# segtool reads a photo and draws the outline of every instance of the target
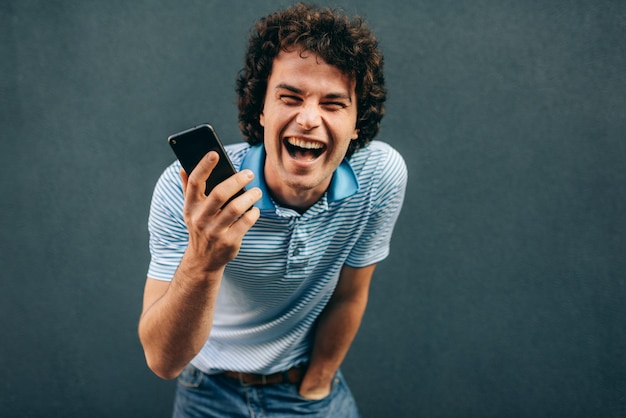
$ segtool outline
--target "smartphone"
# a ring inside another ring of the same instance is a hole
[[[219,155],[219,160],[217,165],[206,181],[205,195],[208,195],[214,187],[236,173],[236,171],[214,129],[208,124],[203,124],[175,134],[168,137],[168,142],[188,176],[193,170],[203,157],[210,151],[216,151]],[[244,187],[238,192],[232,196],[224,206],[233,199],[246,191]]]

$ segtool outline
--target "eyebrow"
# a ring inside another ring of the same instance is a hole
[[[303,90],[297,87],[285,83],[281,83],[276,86],[276,90],[280,89],[284,89],[292,92],[298,94],[303,94],[304,92]],[[324,96],[324,97],[328,99],[342,99],[352,102],[352,98],[349,94],[341,93],[330,93]]]

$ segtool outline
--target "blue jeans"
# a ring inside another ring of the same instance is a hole
[[[355,401],[341,373],[339,371],[333,381],[332,391],[326,398],[316,401],[308,400],[299,396],[297,385],[285,383],[256,386],[242,385],[238,380],[222,375],[207,375],[189,364],[179,376],[173,414],[173,418],[239,418],[284,418],[302,416],[325,418],[359,418]]]

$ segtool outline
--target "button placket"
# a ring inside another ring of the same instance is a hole
[[[304,223],[299,220],[295,222],[293,233],[291,237],[287,270],[288,276],[295,276],[302,277],[306,272],[306,268],[308,264],[308,260],[306,248],[306,244],[308,237]]]

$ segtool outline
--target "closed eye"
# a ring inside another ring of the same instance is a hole
[[[323,102],[321,105],[329,110],[334,111],[343,109],[347,107],[347,104],[346,104],[342,102]]]
[[[281,101],[288,105],[299,105],[302,101],[302,99],[297,96],[289,95],[282,95],[279,97]]]

